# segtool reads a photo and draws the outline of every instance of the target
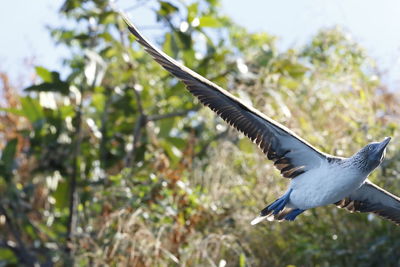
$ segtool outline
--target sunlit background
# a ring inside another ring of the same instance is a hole
[[[35,261],[49,266],[113,266],[397,266],[400,258],[400,227],[385,218],[369,213],[350,213],[333,205],[307,210],[293,222],[266,222],[252,227],[249,222],[269,203],[281,196],[288,184],[256,145],[198,102],[180,82],[157,64],[129,33],[117,10],[123,10],[144,35],[170,55],[289,128],[322,151],[348,158],[367,144],[391,136],[385,160],[369,177],[372,182],[396,195],[400,195],[400,25],[400,2],[396,0],[295,0],[268,1],[210,0],[16,0],[4,1],[0,9],[0,215],[0,266],[17,266]]]
[[[375,59],[384,81],[392,91],[400,88],[400,1],[394,0],[384,0],[380,1],[372,0],[304,0],[298,1],[284,0],[280,1],[266,0],[250,0],[246,1],[234,0],[223,0],[223,12],[229,15],[238,23],[253,31],[265,31],[279,37],[278,46],[283,49],[296,46],[300,46],[309,40],[311,36],[324,27],[340,26],[348,32],[356,41],[367,49],[369,55]],[[0,70],[6,70],[16,81],[27,73],[20,70],[22,65],[42,65],[56,69],[61,69],[61,59],[67,51],[60,47],[55,46],[45,28],[49,26],[60,25],[60,19],[57,13],[62,1],[58,0],[50,0],[32,1],[17,0],[13,1],[5,1],[0,11],[0,31],[2,35],[0,55]],[[150,26],[154,20],[154,15],[150,12],[144,14],[133,11],[134,19],[139,26]],[[130,1],[115,1],[115,5],[122,9],[131,8]]]

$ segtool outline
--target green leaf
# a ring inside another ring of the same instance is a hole
[[[181,32],[179,31],[174,33],[178,36],[177,41],[179,41],[181,48],[182,46],[184,50],[191,49],[192,49],[192,39],[190,34]]]
[[[32,92],[36,91],[37,92],[58,92],[64,95],[67,95],[69,92],[69,84],[64,82],[50,83],[49,83],[46,82],[39,85],[34,85],[29,87],[25,89],[25,91]]]
[[[114,22],[115,22],[115,14],[116,16],[115,12],[109,11],[110,12],[105,12],[100,14],[100,18],[99,22],[102,24],[110,24]]]
[[[239,265],[241,267],[246,267],[246,256],[242,253],[240,254]]]
[[[40,232],[44,233],[49,237],[54,240],[58,237],[58,232],[57,234],[54,227],[49,227],[45,224],[41,223],[37,223],[36,226],[40,231]]]
[[[106,96],[102,93],[94,93],[92,97],[92,103],[95,108],[96,108],[97,112],[103,112],[106,100]]]
[[[159,15],[162,16],[167,16],[172,14],[180,10],[179,9],[179,8],[172,4],[168,2],[164,1],[159,1],[160,3],[160,8],[158,12]]]
[[[169,135],[171,131],[175,124],[175,118],[168,118],[160,121],[159,124],[160,129],[159,136],[163,138],[169,137]]]
[[[7,262],[6,266],[17,266],[14,264],[17,264],[17,257],[16,259],[15,255],[11,249],[1,248],[0,249],[0,261],[3,262]]]
[[[21,105],[22,107],[23,115],[28,118],[30,122],[34,123],[44,118],[43,108],[39,104],[38,100],[30,98],[31,97],[23,97],[25,98],[20,98]]]
[[[22,112],[24,111],[16,108],[1,108],[0,106],[0,111],[3,111],[7,113],[19,116],[25,116],[24,112]]]
[[[64,180],[63,180],[59,182],[57,186],[57,189],[54,191],[53,196],[56,201],[55,203],[55,207],[61,211],[65,208],[67,208],[69,203],[68,200],[69,195],[68,194],[69,190],[69,186],[67,182]]]
[[[169,55],[174,56],[176,56],[175,49],[172,44],[172,37],[171,33],[166,33],[165,36],[165,40],[163,46],[163,51]]]
[[[47,82],[51,82],[52,80],[52,73],[45,68],[40,66],[36,66],[35,68],[36,72],[37,75],[42,78],[43,81]]]
[[[84,3],[83,1],[75,0],[68,0],[67,2],[66,0],[60,9],[61,12],[68,13],[73,10],[79,7]]]
[[[0,108],[0,111],[2,111],[19,116],[22,116],[27,118],[30,122],[34,123],[44,118],[43,108],[42,108],[37,99],[34,99],[30,97],[24,97],[20,98],[21,108],[22,109],[12,108]]]
[[[5,181],[10,181],[11,174],[14,167],[14,160],[16,152],[17,145],[18,143],[17,139],[13,139],[8,142],[6,146],[3,150],[1,154],[0,165],[0,175],[1,175],[7,180]]]
[[[194,3],[188,6],[188,15],[187,20],[190,21],[188,22],[193,21],[193,19],[197,16],[199,3]]]
[[[25,88],[25,91],[30,92],[34,91],[39,92],[58,92],[62,94],[67,95],[69,92],[69,83],[65,82],[60,79],[60,74],[57,72],[50,72],[46,69],[42,67],[36,67],[36,73],[42,78],[44,82],[42,84],[30,86],[30,87]]]
[[[213,17],[209,16],[205,16],[200,18],[200,22],[199,26],[202,27],[211,27],[215,28],[223,26],[222,25],[222,23],[217,19]]]
[[[184,149],[186,144],[185,140],[184,140],[181,138],[171,137],[167,137],[166,140],[170,143],[172,144],[179,149]]]
[[[164,150],[173,163],[178,163],[182,156],[182,151],[175,146],[169,142],[163,140],[160,143],[161,146]]]

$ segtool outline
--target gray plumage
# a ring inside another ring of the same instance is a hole
[[[400,198],[388,192],[367,180],[362,186],[349,196],[336,203],[337,206],[341,208],[345,208],[351,212],[370,212],[374,213],[391,221],[397,224],[400,224]]]
[[[191,93],[198,98],[200,102],[215,112],[229,124],[244,134],[262,150],[284,177],[292,179],[287,192],[281,197],[261,211],[260,216],[253,220],[252,225],[265,219],[278,220],[293,220],[306,209],[334,203],[339,207],[346,208],[351,211],[372,212],[400,224],[400,199],[366,180],[368,176],[383,160],[385,149],[391,138],[386,138],[383,142],[369,144],[350,158],[343,158],[323,153],[298,136],[289,129],[268,117],[210,81],[179,63],[155,47],[142,36],[132,23],[125,19],[130,31],[150,55],[165,69],[183,82]]]

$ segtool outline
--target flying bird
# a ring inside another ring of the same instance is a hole
[[[370,173],[381,164],[384,158],[386,147],[392,138],[388,137],[381,142],[370,143],[349,158],[343,158],[323,153],[290,130],[239,99],[227,91],[188,68],[179,63],[151,44],[124,15],[129,30],[149,54],[165,69],[184,83],[189,92],[193,94],[203,105],[207,106],[229,124],[244,134],[263,151],[267,158],[272,161],[283,177],[291,179],[287,191],[275,201],[264,208],[251,224],[256,224],[266,219],[271,220],[282,220],[293,221],[300,214],[309,209],[330,204],[335,204],[352,212],[371,212],[400,224],[400,198],[384,190],[367,179]]]

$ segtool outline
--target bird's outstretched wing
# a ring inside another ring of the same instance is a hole
[[[155,47],[148,41],[142,35],[128,19],[124,17],[130,31],[137,39],[137,40],[153,58],[156,61],[164,68],[183,82],[191,93],[198,98],[200,102],[214,111],[223,119],[232,126],[247,136],[250,140],[258,145],[261,149],[280,171],[283,176],[287,178],[293,178],[306,171],[320,165],[322,161],[327,160],[330,156],[322,153],[284,126],[276,122],[251,106],[247,105],[237,98],[225,90],[205,78],[179,63]]]
[[[400,225],[400,198],[386,191],[373,183],[367,180],[362,186],[348,197],[336,203],[337,206],[341,208],[345,208],[351,212],[372,212],[393,222]]]

